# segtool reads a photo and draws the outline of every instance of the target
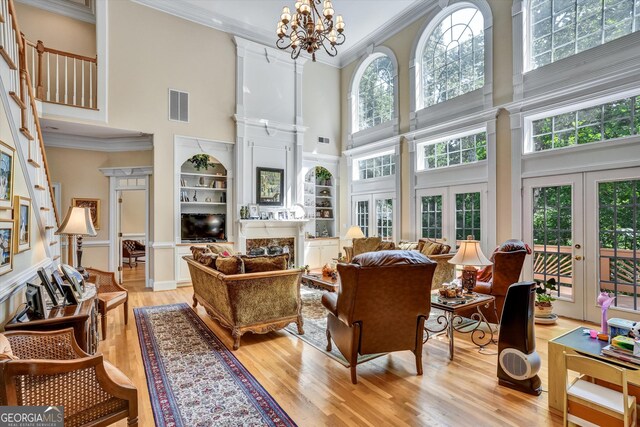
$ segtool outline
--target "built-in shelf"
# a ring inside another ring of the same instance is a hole
[[[212,178],[221,179],[225,179],[228,177],[225,175],[219,175],[203,173],[183,172],[181,172],[181,175],[190,176],[202,176]]]
[[[310,222],[305,229],[308,234],[318,237],[331,237],[336,235],[336,228],[335,215],[333,215],[333,206],[335,206],[336,195],[335,178],[331,176],[329,180],[330,185],[325,185],[326,181],[322,180],[320,185],[317,179],[318,166],[309,170],[305,177],[304,200],[305,211],[310,218]],[[322,217],[319,213],[324,212],[331,213],[331,218]],[[329,201],[330,206],[320,206],[328,203]],[[319,178],[324,180],[327,176]]]
[[[182,205],[212,205],[225,206],[226,204],[226,202],[181,202]]]
[[[222,188],[202,187],[197,187],[187,186],[185,187],[181,187],[182,190],[200,190],[219,191],[227,191],[227,189],[226,188]]]

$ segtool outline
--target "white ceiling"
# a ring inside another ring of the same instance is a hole
[[[139,3],[206,25],[263,43],[269,46],[275,46],[276,38],[275,30],[283,6],[288,6],[293,12],[295,0],[132,0]],[[332,59],[324,55],[318,55],[318,60],[340,66],[347,65],[339,57],[347,52],[353,54],[353,50],[363,49],[363,44],[371,44],[375,35],[390,24],[395,28],[406,25],[414,21],[426,7],[438,3],[428,0],[332,0],[335,13],[344,16],[346,41],[339,49],[338,57]],[[353,59],[351,54],[348,59]]]

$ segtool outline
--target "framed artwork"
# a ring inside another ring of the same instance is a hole
[[[14,242],[13,244],[14,232],[14,220],[6,220],[0,219],[0,275],[10,272],[12,270],[13,262],[13,250]]]
[[[12,209],[13,193],[14,169],[14,148],[0,141],[0,209]]]
[[[249,218],[254,219],[255,219],[259,218],[260,214],[259,213],[259,209],[258,205],[254,204],[249,204],[248,206],[249,214]]]
[[[14,198],[14,212],[15,228],[14,249],[14,253],[19,253],[30,249],[31,215],[31,199],[16,195]]]
[[[279,206],[283,206],[284,186],[284,169],[278,169],[257,167],[257,204],[262,205]]]
[[[75,207],[89,208],[91,215],[93,224],[95,229],[98,230],[100,229],[100,199],[86,198],[72,198],[72,206]]]

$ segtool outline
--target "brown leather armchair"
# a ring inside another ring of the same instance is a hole
[[[122,258],[128,258],[128,263],[130,268],[137,266],[138,258],[144,258],[146,255],[146,249],[145,245],[138,241],[132,240],[122,240]]]
[[[338,293],[323,293],[322,302],[329,312],[327,326],[328,351],[331,351],[331,338],[350,365],[352,383],[357,384],[356,369],[358,355],[374,354],[405,350],[410,350],[415,354],[417,374],[422,375],[422,353],[424,324],[429,315],[431,285],[436,263],[416,251],[389,250],[365,253],[354,257],[351,264],[338,264],[341,283]]]
[[[508,241],[495,251],[491,257],[493,262],[492,271],[492,278],[490,282],[477,281],[473,291],[479,293],[495,296],[495,312],[492,306],[488,308],[481,308],[484,315],[490,323],[499,323],[502,314],[504,303],[508,288],[513,284],[518,282],[520,277],[525,258],[529,252],[526,246],[522,241]],[[469,317],[476,312],[475,308],[465,310],[461,310],[460,315],[464,317]]]

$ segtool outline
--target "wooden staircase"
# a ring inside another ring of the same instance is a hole
[[[22,166],[29,189],[33,211],[36,215],[37,223],[42,235],[47,256],[59,264],[61,251],[60,244],[60,237],[54,234],[59,224],[58,212],[55,205],[55,199],[45,152],[41,128],[37,108],[35,93],[26,63],[26,43],[24,35],[19,31],[18,23],[13,0],[0,0],[0,71],[1,89],[7,91],[8,99],[13,100],[12,108],[5,108],[8,121],[15,126],[16,156]]]

